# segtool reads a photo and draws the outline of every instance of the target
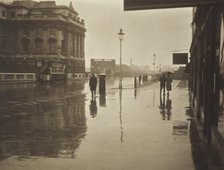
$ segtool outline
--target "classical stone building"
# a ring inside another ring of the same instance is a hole
[[[91,72],[94,73],[99,74],[103,73],[107,75],[112,76],[115,74],[115,60],[113,59],[91,59]]]
[[[13,1],[12,3],[8,4],[0,2],[0,81],[10,80],[11,81],[27,80],[46,79],[46,80],[53,79],[78,78],[83,77],[85,70],[84,38],[86,30],[84,20],[80,19],[72,4],[69,6],[56,5],[55,1],[47,1],[37,2],[29,0],[23,0],[21,1]]]

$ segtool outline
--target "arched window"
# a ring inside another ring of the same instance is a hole
[[[27,53],[29,52],[29,46],[30,42],[29,39],[25,38],[23,38],[22,41],[22,49],[21,47],[22,52]]]
[[[39,38],[36,38],[35,41],[35,53],[43,53],[43,39]]]
[[[53,38],[51,38],[48,40],[49,48],[49,53],[55,53],[53,54],[57,53],[57,40]]]

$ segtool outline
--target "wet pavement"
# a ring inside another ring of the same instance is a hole
[[[213,169],[216,167],[210,163],[205,155],[197,134],[196,126],[189,108],[189,97],[186,83],[180,83],[180,81],[173,81],[173,91],[168,95],[159,95],[159,82],[135,89],[133,87],[133,79],[128,78],[123,80],[123,90],[117,89],[118,85],[118,80],[108,79],[107,84],[106,96],[101,96],[97,93],[96,99],[92,99],[89,91],[88,82],[79,82],[69,81],[65,83],[34,84],[4,85],[0,85],[0,170],[69,170],[73,169],[82,170],[164,170],[170,169],[175,170],[202,170]]]

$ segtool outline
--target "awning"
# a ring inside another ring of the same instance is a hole
[[[186,7],[194,7],[194,6],[210,4],[210,5],[214,4],[218,4],[223,3],[224,5],[224,0],[124,0],[124,10],[134,10],[151,9],[169,8]]]

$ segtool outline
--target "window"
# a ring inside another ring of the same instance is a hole
[[[27,79],[33,79],[34,76],[32,75],[27,75]]]
[[[16,79],[24,79],[24,75],[16,75]]]
[[[51,37],[48,41],[49,47],[49,53],[57,53],[57,43],[56,39],[52,38]]]
[[[5,11],[2,11],[2,17],[5,17]]]
[[[4,76],[6,77],[4,78],[9,80],[10,79],[14,79],[14,75],[8,74],[7,74]]]

